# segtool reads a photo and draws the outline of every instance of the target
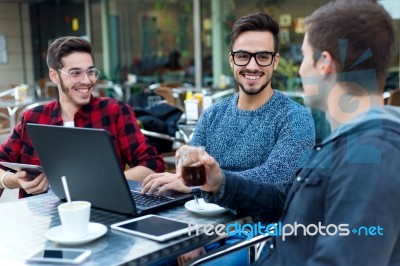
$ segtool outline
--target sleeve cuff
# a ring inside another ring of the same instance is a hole
[[[217,204],[224,207],[228,207],[233,198],[236,193],[237,185],[237,177],[232,174],[228,172],[222,171],[222,175],[223,177],[219,193],[214,194],[214,193],[203,191],[203,196],[206,202],[213,203]],[[229,193],[225,192],[229,191]]]

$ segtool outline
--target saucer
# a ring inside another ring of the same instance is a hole
[[[195,200],[192,200],[185,203],[185,208],[192,212],[202,215],[207,216],[218,215],[228,210],[215,204],[207,203],[205,202],[203,198],[199,198],[198,200],[199,204],[197,204]]]
[[[89,223],[89,225],[88,234],[84,237],[77,239],[73,239],[65,238],[65,236],[61,225],[59,226],[54,227],[48,230],[45,235],[47,239],[61,244],[70,245],[77,245],[89,242],[98,238],[104,235],[107,231],[107,227],[102,224],[98,223]]]

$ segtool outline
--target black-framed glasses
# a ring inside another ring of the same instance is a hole
[[[86,74],[88,78],[95,81],[96,80],[97,80],[100,74],[100,72],[98,69],[91,67],[93,68],[88,68],[87,70],[79,69],[74,69],[70,70],[67,72],[63,71],[60,69],[58,69],[58,71],[65,74],[69,76],[72,82],[77,83],[83,80],[85,75]]]
[[[253,53],[252,53],[245,51],[237,51],[235,52],[231,51],[231,54],[233,58],[233,62],[238,66],[243,66],[247,65],[250,61],[252,57],[254,57],[257,64],[264,67],[271,65],[276,54],[275,52],[264,51]]]

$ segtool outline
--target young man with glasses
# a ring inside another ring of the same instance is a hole
[[[320,145],[316,146],[304,167],[288,182],[274,185],[246,180],[234,174],[221,170],[216,160],[206,155],[200,159],[206,166],[207,182],[202,188],[207,202],[213,202],[225,207],[232,208],[244,214],[262,217],[275,232],[268,244],[269,249],[266,256],[259,259],[258,265],[400,265],[400,184],[398,160],[400,156],[400,107],[383,106],[383,90],[390,62],[395,54],[396,28],[389,14],[375,0],[335,0],[319,8],[305,20],[306,33],[302,45],[303,60],[300,69],[307,104],[326,112],[333,132]]]
[[[134,112],[130,106],[114,99],[93,97],[93,91],[100,73],[95,67],[93,63],[91,44],[82,38],[76,37],[63,37],[54,41],[48,48],[47,61],[50,79],[58,85],[59,99],[45,105],[34,108],[25,112],[21,122],[17,124],[11,135],[0,147],[0,160],[3,161],[39,165],[39,161],[25,127],[27,123],[35,123],[73,127],[99,128],[107,130],[112,136],[114,145],[121,167],[125,170],[125,166],[129,165],[130,169],[125,171],[125,176],[129,179],[142,180],[151,173],[164,171],[164,163],[154,147],[148,145],[136,122]],[[20,198],[32,194],[39,194],[47,191],[48,183],[45,175],[41,174],[32,180],[28,177],[26,172],[9,173],[0,168],[0,189],[9,188],[20,188]]]
[[[217,159],[222,169],[229,172],[234,173],[243,178],[268,183],[276,183],[288,180],[301,165],[308,156],[315,141],[315,133],[313,121],[307,110],[278,91],[272,88],[272,77],[279,64],[278,34],[279,30],[278,23],[265,13],[255,13],[243,17],[236,21],[231,32],[231,51],[229,55],[229,63],[240,91],[233,96],[215,104],[205,110],[198,122],[191,142],[192,146],[204,146],[206,151]],[[163,174],[153,174],[144,180],[143,192],[149,191],[154,192],[157,187],[161,186],[159,193],[165,190],[172,189],[190,193],[191,188],[186,187],[181,180],[172,174]]]

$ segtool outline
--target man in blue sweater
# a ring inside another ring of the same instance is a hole
[[[300,70],[308,105],[327,112],[333,133],[314,149],[306,164],[290,182],[276,184],[262,183],[244,179],[232,173],[222,170],[215,159],[207,155],[200,158],[206,168],[207,182],[202,188],[206,201],[234,209],[247,215],[262,217],[273,228],[277,229],[269,244],[270,250],[258,260],[258,265],[400,265],[400,183],[398,161],[400,154],[400,107],[383,106],[382,93],[388,69],[394,54],[396,36],[393,21],[383,7],[372,0],[337,0],[321,7],[305,20],[306,34],[303,42],[302,51],[304,57]],[[181,149],[191,149],[187,145]],[[176,173],[180,176],[181,169]]]
[[[231,51],[229,55],[230,65],[239,89],[237,94],[213,105],[204,111],[198,122],[191,142],[191,146],[204,146],[206,151],[217,159],[222,169],[228,172],[236,174],[245,179],[249,179],[261,182],[274,183],[287,181],[304,162],[314,144],[315,138],[315,133],[313,121],[310,115],[304,107],[296,103],[278,91],[273,89],[271,83],[273,72],[277,69],[280,57],[278,47],[278,40],[279,26],[270,16],[264,13],[256,13],[241,18],[234,24],[231,35]],[[186,192],[191,192],[191,188],[185,186],[181,180],[177,178],[175,174],[165,173],[161,174],[152,174],[143,181],[143,191],[152,193],[160,186],[159,192],[170,189]]]

